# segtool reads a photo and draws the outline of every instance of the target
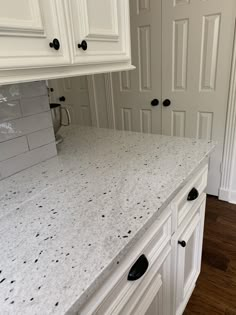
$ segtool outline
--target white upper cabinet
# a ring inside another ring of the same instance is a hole
[[[23,0],[19,1],[11,0],[0,0],[0,84],[6,84],[27,81],[50,79],[99,73],[134,69],[131,65],[129,0]]]
[[[63,14],[63,9],[61,1],[51,0],[22,0],[18,1],[12,0],[0,0],[0,69],[24,68],[48,66],[64,65],[70,63],[69,52],[65,30],[65,20]],[[53,39],[56,47],[49,47],[50,43],[53,43]]]
[[[94,63],[96,62],[105,63],[117,61],[128,61],[130,58],[130,39],[128,30],[129,30],[129,2],[125,0],[71,0],[68,1],[71,26],[72,32],[73,63]]]

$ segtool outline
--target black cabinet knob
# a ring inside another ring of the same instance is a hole
[[[56,38],[54,39],[53,40],[53,41],[49,43],[49,45],[50,47],[56,49],[54,50],[59,50],[60,48],[60,43],[58,39]]]
[[[151,102],[152,107],[153,106],[157,106],[159,104],[159,100],[157,99],[153,99]]]
[[[198,198],[199,194],[198,190],[194,187],[193,187],[189,193],[187,197],[187,198],[188,201],[192,201]]]
[[[60,98],[59,96],[59,101],[63,102],[67,99],[63,96],[61,96]]]
[[[128,279],[129,281],[133,281],[137,280],[143,276],[147,270],[149,265],[149,263],[145,255],[141,255],[131,268],[129,272],[127,280]]]
[[[167,107],[171,105],[171,101],[169,99],[165,99],[163,102],[163,106]]]
[[[78,44],[78,48],[82,48],[82,50],[86,51],[87,49],[87,43],[84,39],[81,43],[82,44]]]
[[[184,241],[178,241],[178,244],[182,246],[183,248],[186,247],[186,242]]]

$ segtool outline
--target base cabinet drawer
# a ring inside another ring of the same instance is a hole
[[[168,293],[170,289],[171,255],[171,212],[169,207],[164,212],[143,235],[137,244],[118,266],[117,269],[98,291],[95,293],[91,299],[78,314],[85,315],[91,314],[102,315],[127,315],[132,314],[147,315],[169,315],[170,297]],[[165,304],[163,301],[166,299]]]
[[[173,215],[173,232],[177,230],[185,218],[189,216],[192,209],[198,201],[201,195],[205,190],[207,185],[208,165],[205,165],[185,186],[178,194],[174,199],[172,203]]]
[[[145,275],[143,280],[137,285],[133,283],[129,283],[130,288],[132,292],[132,286],[136,285],[136,290],[133,291],[131,295],[126,291],[122,298],[117,297],[117,304],[115,300],[114,307],[111,306],[106,312],[99,312],[99,314],[136,315],[136,314],[143,315],[161,315],[168,314],[166,308],[169,303],[168,298],[165,294],[168,283],[168,279],[166,279],[170,271],[170,255],[171,247],[168,245],[164,251],[158,259],[152,266]]]
[[[185,224],[181,228],[179,233],[175,233],[177,234],[172,241],[173,254],[175,255],[175,260],[174,265],[176,269],[172,272],[175,277],[175,302],[174,300],[175,309],[174,314],[178,315],[182,314],[187,303],[195,286],[196,281],[199,275],[201,267],[202,246],[203,236],[203,230],[204,222],[205,206],[206,196],[203,194],[196,205],[192,211],[194,214],[190,221]]]

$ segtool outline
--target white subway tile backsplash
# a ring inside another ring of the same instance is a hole
[[[22,170],[39,163],[42,161],[46,160],[53,157],[57,154],[57,151],[55,143],[51,143],[46,145],[24,153],[17,156],[0,162],[0,179],[1,179],[5,178]]]
[[[20,105],[20,101],[18,100],[10,100],[4,101],[0,99],[0,123],[6,121],[12,120],[18,118],[22,116]]]
[[[24,135],[24,137],[21,137],[4,142],[0,143],[0,161],[6,160],[19,154],[21,154],[29,150],[28,141],[27,143],[27,139]]]
[[[52,124],[51,112],[49,111],[38,114],[13,120],[9,122],[5,122],[0,124],[0,142],[2,142],[8,140],[34,132],[43,129],[50,127]]]
[[[27,82],[29,83],[20,84],[20,92],[21,98],[25,98],[37,96],[46,95],[48,94],[47,87],[45,83],[45,81],[37,81],[35,82]]]
[[[23,116],[27,116],[43,112],[48,111],[50,110],[49,105],[48,96],[46,95],[42,96],[41,96],[26,98],[21,99],[21,106],[22,114]]]
[[[52,142],[55,141],[54,131],[52,127],[50,128],[41,130],[27,135],[29,147],[30,149],[31,150],[44,145]]]
[[[20,88],[20,84],[14,84],[10,85],[0,86],[0,100],[10,100],[19,99],[21,97]]]
[[[8,85],[4,86],[0,86],[0,179],[4,178],[56,155],[56,149],[55,138],[52,124],[52,120],[47,92],[47,87],[44,81],[34,82]]]

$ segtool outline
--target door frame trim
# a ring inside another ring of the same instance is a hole
[[[233,176],[236,172],[236,162],[235,164],[236,156],[236,28],[235,30],[234,37],[232,62],[231,69],[230,82],[228,102],[227,113],[226,125],[224,145],[222,164],[221,171],[221,182],[219,192],[219,199],[232,203],[236,203],[236,190],[233,189]]]
[[[106,104],[108,120],[108,127],[112,129],[116,129],[115,113],[114,96],[113,86],[112,73],[106,73],[105,75],[104,73],[105,88],[106,100]]]
[[[92,126],[99,128],[100,128],[98,112],[97,96],[96,92],[95,83],[95,76],[93,75],[89,75],[88,77],[87,75],[88,89],[89,100],[90,106],[91,118],[92,122]]]

